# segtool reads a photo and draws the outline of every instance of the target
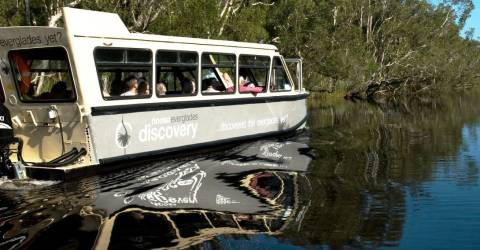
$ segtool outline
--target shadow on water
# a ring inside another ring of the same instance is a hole
[[[293,224],[299,222],[294,219],[300,211],[306,210],[303,198],[311,193],[305,173],[313,157],[306,143],[301,143],[301,136],[297,136],[298,141],[270,140],[240,145],[225,152],[212,152],[201,157],[178,159],[153,163],[102,176],[98,176],[67,183],[49,183],[25,190],[11,190],[2,192],[2,203],[9,205],[0,211],[1,220],[0,231],[2,249],[19,248],[51,249],[56,248],[79,249],[143,249],[169,247],[181,248],[215,241],[219,235],[241,235],[245,236],[258,234],[277,235]]]
[[[378,105],[312,98],[309,103],[310,113],[308,131],[287,139],[272,139],[243,144],[229,149],[169,160],[156,161],[121,171],[68,182],[39,182],[19,185],[3,182],[0,191],[0,249],[26,248],[43,249],[144,249],[170,247],[177,248],[277,248],[282,247],[379,248],[423,248],[427,247],[450,248],[460,245],[475,248],[480,246],[480,241],[464,231],[477,232],[480,225],[479,203],[470,199],[479,195],[480,137],[480,93],[474,92],[432,100],[419,98]]]

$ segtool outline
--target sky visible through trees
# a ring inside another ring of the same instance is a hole
[[[480,40],[480,0],[474,0],[472,1],[475,7],[472,12],[470,17],[467,21],[465,27],[462,32],[464,36],[465,32],[465,31],[469,30],[473,28],[475,30],[474,35],[475,40]],[[442,2],[441,0],[428,0],[432,3],[437,5],[438,4]]]

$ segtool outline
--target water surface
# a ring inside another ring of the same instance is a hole
[[[0,192],[0,249],[30,248],[35,249],[144,249],[169,247],[182,248],[272,249],[285,248],[393,248],[480,249],[480,196],[479,179],[480,153],[480,99],[475,91],[446,97],[409,99],[385,104],[354,103],[315,97],[309,103],[308,131],[290,137],[265,139],[209,152],[168,160],[154,161],[112,173],[66,182],[32,182],[21,184],[2,181]]]

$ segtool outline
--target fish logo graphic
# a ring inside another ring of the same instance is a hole
[[[284,145],[280,143],[268,143],[266,144],[261,146],[260,151],[261,151],[261,155],[268,158],[272,158],[276,160],[284,157],[280,152]]]
[[[132,126],[130,123],[124,121],[122,116],[122,121],[117,126],[115,132],[115,138],[117,147],[122,148],[120,149],[125,149],[130,145],[132,132],[133,131]]]
[[[157,185],[151,189],[142,193],[130,196],[127,192],[118,192],[113,195],[117,198],[125,197],[123,200],[124,204],[130,204],[135,200],[145,202],[156,207],[172,207],[189,204],[198,204],[199,201],[197,195],[207,174],[196,162],[192,161],[184,164],[178,167],[163,169],[159,171],[155,171],[147,175],[143,176],[139,179],[145,184],[151,185],[157,182]]]

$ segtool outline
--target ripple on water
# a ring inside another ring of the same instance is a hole
[[[60,181],[51,181],[35,180],[31,179],[23,180],[10,180],[5,178],[1,178],[3,179],[0,179],[0,190],[9,191],[16,191],[29,190],[38,189],[54,185],[60,183]]]

